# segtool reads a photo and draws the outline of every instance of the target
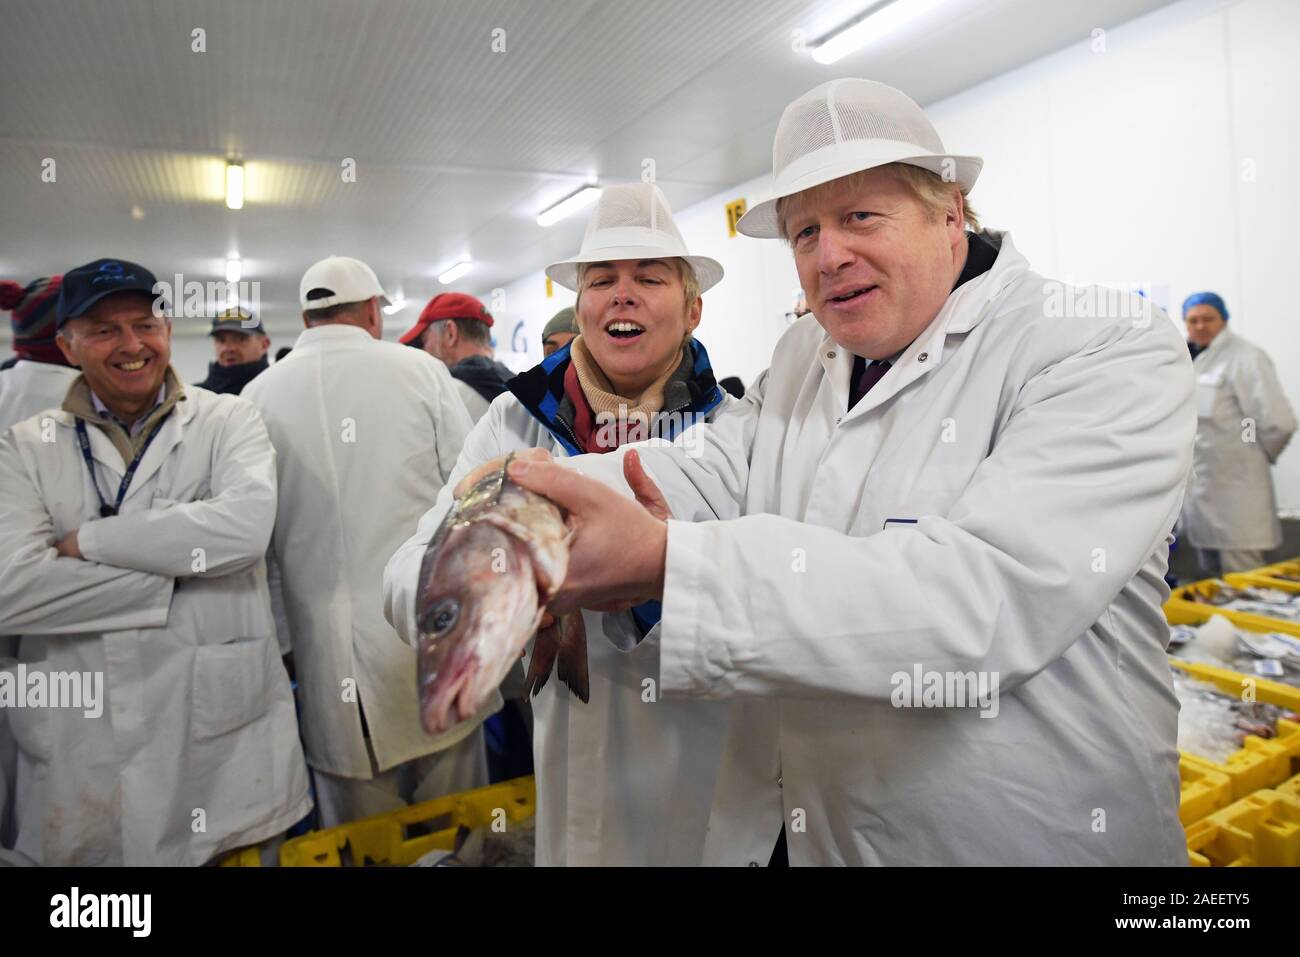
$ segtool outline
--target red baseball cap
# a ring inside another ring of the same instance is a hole
[[[483,322],[490,328],[493,324],[493,318],[481,301],[472,295],[453,292],[438,294],[428,302],[422,311],[416,323],[400,337],[399,342],[407,345],[421,335],[432,322],[449,319],[471,319]]]

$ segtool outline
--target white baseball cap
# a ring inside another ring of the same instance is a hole
[[[736,225],[739,232],[756,238],[778,238],[777,200],[857,172],[892,163],[903,163],[926,169],[968,190],[972,188],[984,163],[981,157],[947,154],[936,130],[918,105],[903,92],[880,82],[854,78],[841,78],[824,83],[795,100],[784,110],[774,139],[772,195],[746,212]]]
[[[373,270],[364,262],[350,257],[330,256],[311,265],[303,275],[300,285],[300,300],[303,311],[327,308],[335,305],[365,301],[373,297],[379,297],[384,305],[390,305],[389,301]]]
[[[695,272],[702,294],[723,278],[723,266],[709,257],[689,255],[683,239],[673,220],[671,210],[662,191],[653,183],[638,183],[608,186],[603,189],[588,223],[579,253],[573,258],[550,264],[545,271],[547,276],[565,288],[578,291],[577,266],[584,263],[628,260],[681,258],[687,261]]]

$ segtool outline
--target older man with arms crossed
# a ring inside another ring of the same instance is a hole
[[[105,258],[66,273],[57,309],[59,347],[81,371],[60,408],[38,413],[0,436],[0,633],[21,635],[18,658],[27,671],[81,690],[81,702],[51,701],[10,713],[19,748],[15,851],[25,860],[48,865],[193,865],[281,834],[312,807],[289,684],[277,652],[263,560],[277,506],[273,450],[257,411],[240,400],[183,384],[169,364],[171,323],[154,311],[154,275],[135,263]],[[86,697],[102,681],[102,699]]]

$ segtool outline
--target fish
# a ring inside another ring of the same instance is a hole
[[[555,669],[560,680],[584,703],[590,701],[585,632],[580,611],[560,616],[549,627],[539,630],[546,606],[564,581],[568,566],[570,533],[560,508],[544,497],[512,482],[506,472],[511,456],[499,469],[485,476],[456,501],[430,541],[421,562],[416,603],[417,643],[417,678],[421,726],[431,734],[441,733],[477,713],[536,635],[526,686],[535,697]]]

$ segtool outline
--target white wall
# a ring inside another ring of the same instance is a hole
[[[1185,295],[1210,288],[1225,297],[1234,330],[1270,352],[1293,405],[1300,409],[1300,316],[1296,315],[1294,227],[1300,216],[1294,173],[1300,156],[1300,2],[1288,0],[1184,0],[1104,34],[1104,50],[1095,51],[1093,38],[926,108],[950,151],[982,154],[986,165],[971,200],[987,226],[1009,230],[1037,272],[1065,280],[1139,285],[1175,316]],[[719,376],[737,374],[749,383],[767,364],[798,285],[788,250],[781,242],[726,237],[725,202],[744,195],[754,205],[766,189],[766,178],[745,183],[675,215],[691,251],[719,258],[728,275],[707,297],[699,337],[709,349]],[[540,326],[573,296],[557,288],[555,299],[545,299],[543,276],[537,272],[506,286],[501,310],[511,327],[523,321],[529,352],[513,358],[502,344],[502,359],[519,366],[540,360]],[[1300,438],[1281,457],[1275,473],[1281,507],[1300,510]]]

